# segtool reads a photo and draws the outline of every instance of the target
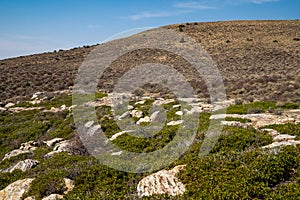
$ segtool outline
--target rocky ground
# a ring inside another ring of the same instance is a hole
[[[211,158],[222,155],[224,153],[229,155],[233,152],[242,156],[253,153],[264,156],[265,152],[275,158],[286,152],[286,147],[292,147],[299,150],[300,138],[300,111],[297,104],[273,104],[269,102],[256,102],[248,104],[242,104],[233,99],[223,102],[218,102],[214,105],[203,102],[199,98],[185,99],[188,106],[182,107],[182,100],[158,98],[155,94],[141,97],[132,96],[126,111],[115,116],[107,108],[112,107],[112,97],[116,95],[102,95],[94,101],[86,102],[83,106],[90,107],[96,107],[101,128],[106,131],[107,140],[128,150],[147,152],[156,150],[158,146],[166,144],[161,142],[165,137],[169,137],[176,129],[171,128],[184,124],[183,115],[200,114],[200,122],[206,126],[210,123],[206,120],[223,119],[219,122],[224,126],[219,145],[207,156]],[[35,140],[19,144],[18,148],[13,149],[5,146],[4,130],[7,125],[2,123],[0,127],[3,146],[0,176],[3,183],[1,183],[0,199],[44,199],[72,199],[76,197],[95,197],[109,199],[119,196],[126,198],[151,197],[161,199],[163,194],[165,198],[172,197],[188,199],[193,198],[197,199],[190,184],[189,176],[200,173],[199,169],[195,168],[193,160],[202,160],[196,154],[192,156],[188,154],[174,163],[173,168],[167,169],[152,173],[138,175],[134,180],[140,180],[129,186],[124,183],[126,194],[120,191],[115,193],[115,197],[110,192],[106,193],[99,188],[97,192],[93,190],[81,188],[80,173],[87,174],[80,169],[73,170],[74,166],[68,167],[59,165],[55,167],[49,166],[49,161],[56,162],[60,159],[73,163],[72,159],[91,159],[85,149],[72,130],[62,137],[55,137],[48,135],[54,129],[53,124],[45,130],[42,129],[31,138]],[[34,94],[30,100],[14,105],[10,103],[1,109],[2,115],[14,116],[15,121],[22,114],[33,112],[40,113],[51,113],[55,115],[59,115],[65,112],[70,114],[77,105],[73,105],[67,100],[71,98],[70,91],[64,93],[65,97],[64,101],[60,100],[60,95],[51,100],[46,98],[47,93],[41,92]],[[113,127],[113,120],[119,121],[128,118],[133,119],[138,126],[144,126],[156,121],[160,115],[159,111],[149,113],[149,107],[158,105],[163,106],[167,111],[167,119],[164,123],[166,134],[158,132],[158,136],[147,140],[130,138],[129,133],[134,130],[121,130]],[[272,173],[279,178],[274,184],[265,179],[266,188],[271,188],[275,196],[277,190],[282,192],[281,183],[285,186],[298,184],[299,171],[299,163],[294,163],[293,167],[287,171],[284,163],[278,163],[288,176],[282,179],[276,172],[276,167]],[[62,189],[57,188],[50,179],[47,185],[37,192],[30,188],[38,188],[39,180],[47,181],[40,178],[56,170],[57,167],[62,171],[56,175],[57,181],[61,180]],[[200,127],[193,148],[201,146],[200,140],[204,137],[203,132]],[[258,197],[256,193],[251,195],[250,191],[244,191],[239,197],[250,195],[250,197]],[[226,115],[216,112],[224,107],[228,107]],[[85,126],[89,128],[93,126],[94,122],[86,122]],[[120,156],[122,152],[112,152],[110,156]],[[299,155],[290,152],[289,156],[299,159]],[[293,189],[285,195],[297,195]],[[232,195],[231,190],[225,187],[228,195]],[[11,175],[17,172],[16,180]],[[242,136],[233,140],[238,134],[242,134]],[[87,165],[87,169],[92,169],[92,165]],[[263,176],[258,175],[262,179],[257,182],[264,181]],[[147,143],[147,146],[140,146],[141,143]],[[255,159],[250,161],[250,166],[254,163]],[[220,152],[220,148],[229,148]],[[227,139],[232,144],[224,143]],[[244,139],[246,144],[240,144]],[[100,163],[99,169],[104,168]],[[265,111],[266,103],[269,107]],[[239,183],[232,181],[232,185]],[[251,184],[258,184],[254,180]],[[95,176],[92,182],[97,181]],[[106,124],[109,120],[112,124]],[[249,137],[255,137],[248,141]],[[155,140],[152,144],[150,139]],[[175,174],[181,173],[179,177]],[[41,122],[46,123],[47,119]],[[202,115],[207,119],[202,119]],[[102,187],[102,183],[97,186]],[[243,109],[247,108],[246,113]],[[229,162],[225,160],[220,162]],[[87,162],[96,162],[91,160]]]
[[[2,60],[0,64],[0,199],[7,200],[24,199],[28,200],[77,199],[258,199],[297,199],[300,195],[300,109],[299,71],[300,23],[297,19],[290,21],[245,21],[177,24],[163,27],[187,34],[197,41],[211,56],[218,66],[226,88],[227,100],[212,103],[207,98],[207,89],[201,77],[197,76],[186,61],[173,54],[159,50],[144,49],[140,51],[129,53],[117,59],[106,71],[100,81],[94,99],[76,105],[72,99],[72,91],[75,77],[78,69],[84,59],[96,46],[80,48]],[[81,140],[77,132],[74,117],[77,108],[94,108],[98,121],[84,121],[84,129],[88,135],[93,135],[100,127],[106,138],[105,142],[118,146],[122,150],[108,152],[110,157],[121,157],[125,151],[140,153],[148,153],[163,149],[174,139],[181,126],[186,126],[191,116],[200,117],[194,140],[187,151],[170,165],[165,166],[164,161],[158,160],[155,164],[164,166],[152,172],[136,173],[124,172],[108,167],[92,156]],[[118,110],[119,105],[113,104],[118,100],[127,98],[129,94],[111,94],[112,87],[121,75],[132,67],[147,62],[156,62],[173,67],[182,73],[198,93],[192,98],[177,99],[167,91],[152,85],[140,88],[131,95],[127,106]],[[207,155],[199,157],[199,153],[208,135],[209,126],[216,123],[222,127],[218,141]],[[154,124],[160,127],[155,135],[144,137],[135,137],[135,126],[144,130]],[[132,122],[131,126],[118,127],[128,121]],[[149,109],[160,106],[163,110],[153,110]]]

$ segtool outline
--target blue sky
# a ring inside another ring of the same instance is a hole
[[[80,46],[100,43],[113,35],[117,34],[124,31],[146,27],[156,27],[169,24],[189,22],[219,21],[228,20],[271,19],[300,19],[300,0],[193,0],[189,1],[181,0],[143,0],[130,0],[132,1],[118,0],[102,1],[96,0],[0,0],[0,59],[35,53],[47,52],[60,49],[67,49]]]

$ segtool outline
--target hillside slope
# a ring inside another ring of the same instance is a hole
[[[299,51],[300,47],[300,20],[292,21],[238,21],[203,23],[190,23],[178,25],[172,25],[164,27],[185,33],[193,38],[200,43],[203,48],[209,53],[218,66],[223,78],[226,88],[227,95],[231,98],[238,98],[247,99],[251,98],[263,100],[286,101],[300,102],[300,69],[299,65],[300,61],[300,55]],[[11,100],[26,96],[29,97],[34,93],[40,91],[53,91],[66,89],[72,85],[78,69],[84,59],[94,47],[86,47],[82,48],[76,48],[69,50],[34,55],[2,60],[0,62],[0,101]],[[135,53],[129,54],[117,60],[106,73],[102,83],[99,83],[99,87],[103,89],[111,89],[118,77],[131,66],[137,65],[136,60],[142,57],[144,62],[154,61],[173,66],[179,65],[182,60],[172,60],[171,56],[162,62],[157,59],[157,55],[161,55],[163,52],[155,51],[148,51],[142,50],[137,58]],[[195,89],[201,88],[200,96],[205,90],[205,85],[201,79],[191,73],[187,73],[186,75]]]

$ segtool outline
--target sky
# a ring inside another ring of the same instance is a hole
[[[300,19],[300,0],[192,0],[190,1],[182,0],[109,0],[105,1],[97,0],[0,0],[0,59],[53,51],[61,49],[67,49],[100,43],[104,42],[116,35],[120,36],[124,33],[130,34],[151,27],[157,27],[170,24],[175,24],[189,22],[203,22],[212,21],[266,19],[266,20],[273,19],[279,20],[288,19]]]

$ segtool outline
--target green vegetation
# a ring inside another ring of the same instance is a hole
[[[270,111],[277,109],[295,109],[299,108],[299,105],[294,103],[285,103],[281,105],[278,105],[274,102],[266,101],[262,102],[254,102],[247,104],[240,104],[229,106],[226,111],[228,115],[229,114],[245,114],[260,113]]]
[[[210,113],[200,113],[199,124],[195,140],[186,153],[167,168],[168,169],[180,164],[187,164],[187,168],[178,174],[179,180],[186,185],[186,191],[183,196],[175,197],[170,197],[166,195],[157,195],[144,199],[290,199],[298,199],[300,188],[300,147],[291,146],[283,148],[276,155],[266,150],[262,151],[261,147],[269,144],[273,141],[270,135],[252,128],[229,127],[225,126],[217,143],[209,154],[200,158],[198,154],[210,122]],[[33,196],[38,200],[52,193],[62,194],[66,190],[63,178],[73,179],[76,187],[63,198],[70,200],[77,199],[137,199],[136,188],[139,180],[151,173],[137,174],[123,172],[107,167],[91,156],[77,155],[70,155],[66,153],[58,153],[47,159],[43,157],[53,149],[44,145],[40,147],[32,153],[20,155],[1,162],[0,169],[5,169],[21,160],[30,158],[38,160],[40,164],[26,172],[17,170],[12,173],[0,173],[0,190],[16,180],[28,177],[35,178],[29,191],[22,197]],[[6,153],[19,147],[21,143],[31,141],[41,141],[58,137],[69,139],[75,136],[75,127],[71,113],[67,110],[56,113],[44,112],[34,110],[15,113],[1,112],[0,117],[0,159]],[[164,126],[157,134],[149,138],[140,138],[124,133],[112,142],[116,145],[125,150],[133,152],[151,152],[162,148],[175,138],[179,126]],[[121,130],[112,116],[111,107],[107,106],[96,107],[96,112],[103,131],[108,138]],[[232,113],[247,113],[249,109],[258,108],[263,112],[269,111],[270,107],[277,109],[287,109],[296,108],[295,104],[285,104],[279,105],[269,102],[256,102],[251,104],[230,106],[227,112]],[[300,124],[285,124],[283,125],[269,125],[264,128],[274,128],[281,133],[300,136]],[[71,102],[71,96],[62,96],[46,102],[42,105],[46,107],[58,107],[64,104],[69,106]],[[180,109],[172,107],[177,103],[171,103],[163,106],[166,110],[167,122],[182,118],[174,113]],[[153,100],[146,100],[145,104],[134,105],[134,101],[129,103],[137,109],[141,110],[148,115]],[[239,118],[226,117],[227,121],[251,122],[250,120]],[[99,98],[104,96],[99,94]]]

